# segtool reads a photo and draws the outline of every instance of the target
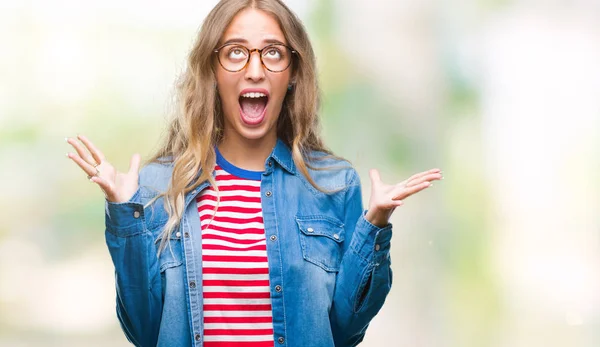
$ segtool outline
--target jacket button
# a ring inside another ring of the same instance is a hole
[[[285,340],[283,337],[279,337],[278,340],[279,344],[284,344]]]
[[[276,285],[275,288],[276,292],[281,292],[282,288],[280,285]]]
[[[266,194],[267,197],[271,197],[272,193],[271,191],[267,191]]]
[[[140,212],[138,211],[134,211],[133,216],[133,217],[137,219],[138,218],[140,217]]]
[[[333,238],[337,240],[339,240],[339,238],[340,238],[338,234],[333,234]]]
[[[187,232],[185,232],[184,235],[185,238],[188,238],[189,237],[189,233]]]
[[[272,165],[272,161],[269,160],[268,162],[268,166],[271,167]]]
[[[179,238],[181,237],[181,232],[176,232],[176,237]]]
[[[189,285],[191,289],[192,288],[195,288],[196,286],[196,285],[195,281],[190,281]]]
[[[270,238],[271,241],[276,241],[277,240],[277,236],[275,235],[271,235]]]
[[[380,245],[378,244],[375,245],[375,250],[378,251],[380,250]]]
[[[314,229],[310,227],[308,229],[307,227],[307,232],[312,233],[314,232]]]
[[[198,341],[202,340],[201,339],[201,335],[200,334],[196,334],[195,336],[195,340]]]

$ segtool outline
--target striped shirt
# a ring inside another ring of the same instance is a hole
[[[214,210],[217,202],[216,191],[210,186],[203,190],[196,199],[202,230],[202,249],[204,316],[204,346],[209,347],[250,346],[255,347],[274,346],[272,315],[266,245],[261,203],[260,186],[260,173],[240,169],[227,162],[217,153],[216,180],[219,190],[220,200],[216,213]]]

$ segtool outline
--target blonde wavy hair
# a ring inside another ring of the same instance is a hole
[[[317,79],[315,56],[304,26],[295,14],[280,0],[222,0],[214,7],[205,20],[189,55],[186,69],[176,85],[177,109],[169,123],[166,136],[163,145],[147,163],[173,163],[172,177],[167,190],[155,198],[164,197],[164,204],[169,216],[162,233],[159,253],[164,248],[183,215],[185,194],[193,190],[207,179],[216,190],[216,183],[213,178],[212,172],[216,162],[215,146],[221,141],[224,121],[216,83],[215,69],[217,68],[214,52],[229,24],[238,13],[245,9],[251,8],[263,11],[271,15],[277,20],[288,44],[298,53],[291,67],[295,85],[292,91],[286,95],[277,124],[277,136],[290,147],[294,163],[306,179],[318,190],[329,193],[316,185],[307,168],[320,170],[309,163],[312,159],[339,158],[326,148],[321,138],[318,112],[320,97]],[[312,151],[320,151],[327,155],[316,158],[309,156]]]

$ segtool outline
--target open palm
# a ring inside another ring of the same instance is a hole
[[[87,174],[89,179],[100,187],[108,201],[118,203],[128,201],[134,194],[138,187],[138,180],[141,158],[139,154],[134,154],[131,159],[129,171],[123,173],[116,170],[115,167],[108,162],[101,151],[95,147],[93,143],[83,135],[78,135],[77,138],[81,143],[75,139],[69,138],[65,139],[75,149],[77,153],[67,153],[67,157],[71,159]]]
[[[371,182],[371,194],[369,202],[369,207],[365,218],[375,225],[380,226],[385,226],[389,219],[395,208],[402,205],[404,199],[423,190],[432,185],[430,181],[442,179],[442,174],[440,169],[433,169],[418,173],[399,183],[391,185],[384,183],[381,179],[379,173],[375,168],[369,171]]]

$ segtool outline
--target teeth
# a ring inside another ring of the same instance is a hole
[[[266,94],[258,92],[251,92],[243,94],[240,96],[247,98],[255,98],[266,97]]]

